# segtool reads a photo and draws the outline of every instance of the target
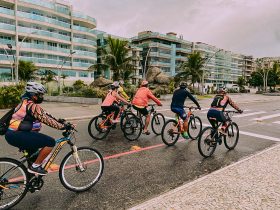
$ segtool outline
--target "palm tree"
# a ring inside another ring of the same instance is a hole
[[[47,89],[49,89],[48,87],[48,83],[53,82],[51,81],[55,81],[58,82],[56,78],[57,74],[51,70],[45,70],[44,72],[40,72],[38,75],[40,76],[40,79],[42,83],[43,84],[47,86]]]
[[[19,77],[19,79],[26,82],[27,81],[28,81],[32,80],[36,78],[36,74],[35,74],[38,69],[37,68],[34,64],[34,63],[30,61],[26,61],[20,60],[19,63],[18,71]]]
[[[180,65],[179,67],[181,71],[175,77],[180,80],[191,80],[191,83],[193,86],[194,89],[194,83],[197,82],[201,82],[202,80],[203,72],[203,68],[205,63],[207,59],[201,57],[201,56],[200,52],[193,52],[187,56],[187,60]]]
[[[109,69],[113,71],[113,80],[119,80],[120,78],[124,79],[125,75],[129,75],[129,72],[133,70],[135,67],[131,64],[132,60],[132,56],[129,56],[129,52],[128,41],[124,41],[119,39],[114,39],[109,36],[108,39],[108,43],[104,48],[100,48],[100,52],[103,60],[103,65],[108,66],[111,68]]]
[[[69,75],[62,74],[61,77],[63,81],[63,87],[65,87],[64,81],[68,76]]]

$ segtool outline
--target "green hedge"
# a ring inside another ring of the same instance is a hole
[[[0,109],[10,108],[16,106],[20,101],[20,96],[23,94],[24,90],[24,85],[17,85],[15,86],[8,86],[0,87]]]

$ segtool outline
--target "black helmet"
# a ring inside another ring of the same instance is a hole
[[[183,81],[181,81],[179,86],[181,87],[179,88],[187,88],[187,82]]]
[[[226,87],[225,86],[221,86],[218,91],[218,93],[225,94],[227,93]]]

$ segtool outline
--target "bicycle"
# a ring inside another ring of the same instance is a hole
[[[90,121],[88,125],[88,132],[89,134],[93,139],[100,140],[104,139],[109,134],[110,130],[115,128],[116,125],[112,122],[114,114],[114,112],[101,111],[103,112],[100,115],[93,117]],[[127,106],[127,108],[124,107],[124,104],[120,103],[120,111],[117,118],[120,118],[120,126],[122,131],[124,132],[124,125],[127,119],[133,115],[132,111],[131,110],[131,106]]]
[[[129,118],[124,125],[124,135],[129,141],[133,141],[138,139],[139,138],[141,134],[145,124],[143,121],[143,115],[139,112],[137,110],[137,114],[129,115],[132,117],[129,117]],[[155,110],[155,105],[157,104],[148,104],[149,108],[150,106],[151,108],[149,111],[150,114],[154,114],[153,115],[151,122],[151,127],[154,134],[159,135],[161,134],[162,124],[163,126],[165,122],[165,118],[163,114],[159,113]]]
[[[162,136],[162,140],[167,146],[171,146],[175,145],[179,138],[180,134],[183,134],[184,130],[183,125],[183,120],[181,119],[180,118],[178,114],[176,114],[174,119],[169,120],[163,125],[161,136]],[[187,116],[188,114],[188,129],[187,131],[189,136],[192,140],[196,140],[198,137],[202,129],[202,123],[201,119],[197,116],[194,115],[192,110],[196,110],[199,108],[195,107],[190,107],[184,106],[184,108],[188,108],[189,110]]]
[[[76,139],[75,134],[76,131],[69,122],[66,126],[67,130],[62,133],[63,137],[56,140],[57,145],[51,154],[51,155],[47,161],[43,166],[45,170],[48,170],[50,166],[53,162],[57,155],[65,144],[68,143],[72,149],[63,159],[59,168],[59,178],[63,186],[67,189],[74,192],[82,192],[87,190],[94,186],[100,179],[102,175],[104,167],[104,163],[102,155],[95,149],[88,147],[76,147],[75,144]],[[26,151],[20,151],[24,153],[20,161],[15,159],[2,157],[0,160],[0,209],[8,209],[19,203],[25,196],[29,192],[33,193],[40,190],[44,184],[43,176],[32,174],[28,172],[25,163],[29,165],[32,164],[31,159],[35,157],[39,154],[39,151],[29,155]]]
[[[227,135],[227,136],[219,132],[219,127],[224,123],[220,123],[214,128],[210,126],[209,127],[205,127],[202,131],[198,141],[198,149],[200,154],[204,157],[210,157],[214,153],[218,143],[219,143],[220,146],[222,143],[222,138],[224,141],[225,147],[229,150],[231,150],[235,148],[238,142],[239,138],[239,130],[238,125],[234,122],[231,120],[232,115],[240,112],[232,111],[224,111],[225,114],[227,119],[228,124],[226,129]]]

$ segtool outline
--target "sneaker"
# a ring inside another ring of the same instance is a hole
[[[150,133],[147,129],[147,131],[144,132],[143,130],[143,134],[150,135]]]
[[[182,133],[182,137],[185,139],[189,139],[189,135],[185,133]]]
[[[28,171],[29,173],[43,175],[41,176],[47,175],[48,172],[44,169],[43,170],[42,166],[36,167],[36,168],[31,165],[28,169]]]
[[[116,120],[112,120],[112,123],[116,124],[114,123],[119,123],[121,121],[118,119],[114,119]]]

